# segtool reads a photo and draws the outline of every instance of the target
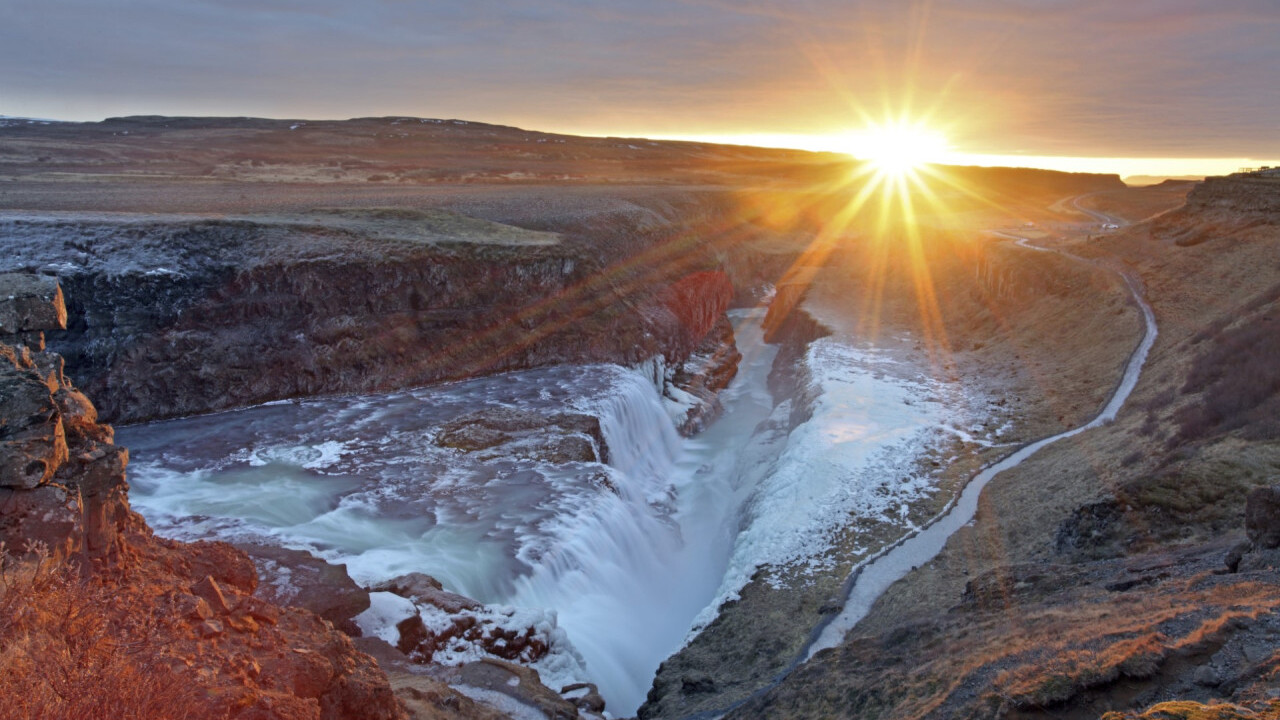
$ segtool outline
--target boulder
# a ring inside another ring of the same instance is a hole
[[[510,720],[510,715],[478,702],[450,687],[442,681],[426,675],[403,672],[391,672],[389,676],[394,691],[409,712],[411,720]]]
[[[606,705],[605,701],[598,691],[598,687],[593,683],[575,683],[564,687],[560,690],[561,695],[576,705],[579,709],[598,714],[603,713]]]
[[[214,613],[224,615],[230,613],[231,607],[216,580],[207,575],[191,587],[191,593],[204,601]]]
[[[362,633],[352,619],[370,606],[369,594],[348,576],[346,565],[329,563],[304,551],[260,545],[241,544],[236,546],[247,554],[257,563],[258,581],[255,596],[278,605],[304,608],[331,622],[349,635],[357,637]]]
[[[440,582],[425,573],[413,572],[376,584],[368,589],[372,592],[391,592],[419,603],[433,606],[448,614],[456,614],[466,610],[478,610],[483,607],[481,603],[470,598],[444,590]]]
[[[469,452],[492,451],[482,455],[483,459],[514,456],[530,458],[556,464],[571,462],[608,462],[608,451],[598,417],[579,413],[541,413],[509,408],[488,408],[461,416],[443,426],[435,439],[437,445]]]
[[[440,582],[428,575],[414,572],[371,586],[370,592],[390,592],[413,601],[419,612],[397,624],[398,640],[395,647],[417,664],[430,664],[438,652],[448,649],[456,650],[461,646],[470,646],[497,658],[523,662],[537,662],[551,651],[551,639],[540,625],[544,618],[516,614],[515,609],[486,606],[473,599],[444,590]]]
[[[531,668],[499,660],[485,658],[480,661],[460,666],[451,673],[449,679],[454,682],[480,689],[504,694],[525,705],[534,707],[550,720],[574,720],[580,717],[577,707],[543,684],[537,671]]]
[[[253,594],[258,586],[258,571],[252,558],[244,551],[228,543],[216,541],[198,541],[186,544],[190,575],[197,578],[209,575],[226,588],[231,587],[245,594]]]
[[[65,329],[67,321],[67,313],[62,292],[57,279],[51,276],[17,273],[2,273],[0,277],[0,333],[12,334],[51,329]]]

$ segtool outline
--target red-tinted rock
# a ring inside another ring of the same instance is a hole
[[[733,299],[734,289],[728,275],[719,271],[702,271],[686,275],[672,283],[669,292],[671,297],[667,305],[683,327],[691,343],[695,344],[708,334],[719,318],[723,316]]]
[[[207,602],[209,607],[217,614],[224,615],[230,613],[231,607],[218,584],[212,577],[207,575],[191,587],[191,592]]]
[[[186,544],[190,575],[194,577],[210,576],[224,586],[232,587],[244,594],[252,594],[258,586],[258,575],[253,561],[243,552],[229,544],[216,541],[199,541]]]
[[[449,614],[456,614],[466,610],[477,610],[484,606],[478,601],[444,590],[438,580],[426,574],[413,572],[373,585],[370,590],[376,592],[391,592],[419,603],[433,606]]]

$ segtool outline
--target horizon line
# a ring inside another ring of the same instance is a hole
[[[1248,168],[1263,166],[1280,166],[1280,160],[1248,156],[1182,157],[1131,155],[1126,156],[980,152],[948,149],[927,160],[928,164],[958,166],[1039,169],[1073,173],[1114,174],[1123,178],[1162,178],[1195,179],[1232,174]],[[480,120],[465,120],[469,123],[510,127],[530,132],[590,138],[608,138],[687,142],[839,154],[861,161],[866,160],[838,147],[846,134],[790,133],[664,133],[646,134],[642,131],[600,132],[532,129],[518,125]],[[353,116],[344,118],[275,117],[266,115],[205,114],[199,115],[137,113],[126,115],[111,115],[96,119],[68,119],[0,114],[0,120],[21,120],[43,123],[100,123],[111,119],[134,117],[231,119],[236,118],[282,121],[340,122],[383,117],[437,120],[463,120],[459,118],[439,118],[402,114]]]

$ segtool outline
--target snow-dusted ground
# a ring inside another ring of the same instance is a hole
[[[902,379],[883,371],[893,361],[871,352],[856,349],[840,337],[827,337],[812,343],[805,359],[811,380],[818,392],[810,419],[792,430],[745,505],[738,537],[716,601],[698,618],[703,622],[713,619],[716,606],[734,597],[759,567],[802,564],[818,567],[837,534],[852,517],[876,517],[905,524],[906,505],[932,490],[932,478],[916,471],[918,456],[944,438],[948,412],[932,384],[922,379]],[[791,408],[784,404],[775,411],[774,426],[782,425]]]

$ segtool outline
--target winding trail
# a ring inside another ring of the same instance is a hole
[[[1124,224],[1122,220],[1093,209],[1082,206],[1079,201],[1098,193],[1088,193],[1090,194],[1081,195],[1074,197],[1071,202],[1074,209],[1097,220],[1104,225],[1113,224],[1118,226]]]
[[[843,611],[828,622],[808,649],[806,660],[821,650],[837,646],[849,630],[868,614],[873,604],[888,587],[906,575],[910,570],[931,560],[941,551],[949,537],[975,517],[980,492],[998,474],[1015,467],[1049,445],[1112,422],[1138,382],[1142,368],[1158,333],[1153,311],[1143,296],[1138,282],[1129,272],[1117,271],[1124,280],[1133,300],[1141,310],[1145,326],[1144,336],[1128,359],[1123,376],[1104,408],[1088,423],[1023,446],[1010,455],[980,471],[968,482],[958,498],[936,519],[919,532],[887,550],[855,572]],[[1019,246],[1042,252],[1054,252],[1086,262],[1083,258],[1062,251],[1031,245],[1027,238],[1013,236]]]
[[[937,516],[922,528],[860,564],[845,581],[843,588],[845,602],[841,613],[823,619],[811,633],[809,641],[792,662],[770,682],[747,697],[723,708],[687,716],[684,720],[710,720],[721,716],[777,687],[792,671],[821,651],[838,646],[850,630],[868,614],[876,600],[893,584],[938,555],[953,534],[974,518],[981,492],[994,477],[1017,466],[1047,446],[1112,422],[1136,385],[1149,352],[1158,334],[1154,313],[1144,296],[1137,278],[1126,270],[1110,268],[1122,277],[1144,319],[1145,334],[1127,361],[1123,376],[1103,409],[1089,422],[1064,432],[1029,443],[974,475],[955,499]],[[1032,251],[1057,253],[1087,264],[1094,261],[1061,250],[1033,245],[1028,238],[997,231],[991,233],[1014,241],[1017,245]],[[1078,196],[1072,201],[1078,209],[1105,222],[1120,222],[1103,214],[1082,208],[1076,203],[1085,196]]]

